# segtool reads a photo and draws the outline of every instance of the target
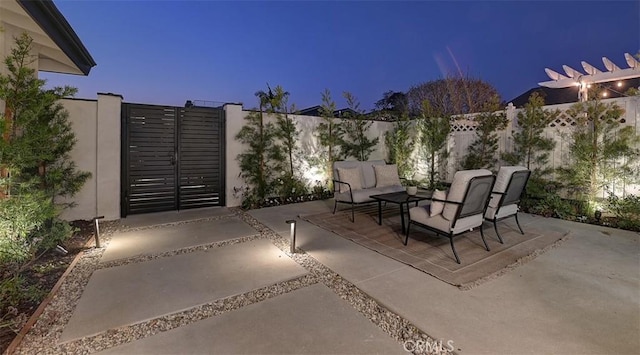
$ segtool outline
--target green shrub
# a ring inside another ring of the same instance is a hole
[[[18,314],[18,307],[21,303],[28,302],[39,302],[46,296],[46,291],[42,290],[36,285],[28,285],[22,276],[4,277],[7,275],[2,275],[3,277],[0,283],[0,314],[3,314],[0,318],[0,328],[9,328],[15,332],[19,331],[27,320],[27,314]]]
[[[277,180],[277,193],[281,198],[285,200],[294,197],[294,198],[300,196],[308,194],[308,188],[305,182],[289,174],[287,174],[281,178]]]
[[[570,201],[563,199],[559,196],[560,184],[554,181],[545,179],[539,176],[532,175],[527,184],[526,191],[522,198],[520,206],[524,211],[549,217],[554,217],[566,219],[572,219],[576,216],[576,212]]]
[[[311,192],[315,199],[327,199],[333,197],[333,192],[329,189],[327,183],[323,184],[320,180],[317,180],[311,190]]]
[[[565,219],[572,219],[575,215],[575,209],[568,200],[562,199],[558,195],[550,194],[542,198],[529,198],[523,199],[522,208],[530,213],[537,214],[547,217],[553,217]]]
[[[45,224],[45,228],[37,230],[34,234],[34,239],[39,240],[38,249],[40,252],[52,249],[59,245],[63,244],[68,239],[72,236],[76,229],[67,222],[56,218],[49,221]]]
[[[0,266],[17,271],[19,266],[35,256],[37,252],[47,245],[50,245],[46,234],[41,233],[47,231],[46,222],[55,215],[55,208],[46,195],[44,191],[26,192],[0,200]]]
[[[608,198],[606,204],[608,210],[615,215],[617,227],[624,229],[639,231],[640,229],[640,196],[634,195],[628,195],[622,198],[621,198],[612,194]]]

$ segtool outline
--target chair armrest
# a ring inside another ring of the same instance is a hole
[[[431,201],[436,201],[441,202],[454,204],[458,205],[462,205],[462,202],[451,201],[449,200],[445,200],[434,198],[432,198]]]
[[[345,182],[335,179],[333,179],[334,185],[334,192],[336,192],[336,189],[338,185],[335,183],[342,184],[346,184],[348,186],[350,194],[351,192],[351,187],[349,183]],[[337,191],[339,192],[339,188]]]

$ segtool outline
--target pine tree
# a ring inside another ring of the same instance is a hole
[[[330,90],[326,89],[322,94],[322,105],[320,109],[320,113],[323,121],[318,126],[317,135],[320,145],[326,150],[318,155],[315,162],[328,179],[329,184],[329,189],[332,189],[333,179],[333,172],[332,167],[334,162],[339,155],[339,150],[342,132],[339,121],[333,116],[336,109],[336,103],[332,100]]]
[[[445,149],[451,128],[450,125],[450,118],[442,113],[437,111],[432,108],[428,101],[424,101],[421,116],[418,121],[418,130],[420,138],[420,146],[422,150],[427,156],[429,163],[429,189],[435,189],[437,184],[439,168],[436,164],[445,162],[448,153]]]
[[[517,120],[520,131],[513,133],[513,152],[502,154],[502,159],[508,163],[514,165],[520,164],[533,171],[533,175],[543,175],[550,169],[546,168],[549,162],[550,152],[555,148],[555,141],[551,138],[544,137],[544,130],[559,114],[558,110],[553,111],[543,110],[544,100],[538,93],[533,93],[522,111],[518,112],[517,116]]]
[[[0,220],[4,221],[0,227],[0,263],[9,262],[17,273],[24,267],[23,263],[35,260],[40,252],[53,247],[71,234],[71,228],[68,223],[57,219],[62,207],[71,205],[58,203],[56,197],[63,196],[71,197],[77,193],[91,174],[79,171],[68,156],[76,142],[67,114],[59,100],[75,94],[76,90],[67,86],[44,90],[45,81],[37,78],[35,69],[30,67],[34,60],[31,54],[33,40],[26,34],[22,34],[16,41],[11,53],[5,60],[7,74],[0,75],[0,99],[5,102],[5,111],[0,120],[0,129],[2,136],[0,143],[0,161],[2,165],[2,187],[3,197],[0,201]]]
[[[589,209],[594,209],[598,192],[602,190],[609,191],[613,184],[618,182],[637,183],[639,179],[637,163],[640,158],[640,150],[638,146],[640,138],[631,125],[623,127],[619,120],[624,111],[614,103],[608,104],[603,103],[598,99],[597,95],[593,95],[594,99],[573,105],[566,113],[577,123],[571,135],[570,154],[571,160],[569,165],[558,170],[563,181],[577,199],[589,202]]]
[[[385,133],[385,143],[388,153],[388,163],[397,165],[399,175],[401,178],[410,179],[414,173],[413,168],[413,162],[411,158],[411,154],[414,150],[415,142],[412,135],[411,122],[406,114],[403,114],[394,121],[392,129]]]
[[[360,161],[365,161],[369,159],[370,154],[374,151],[379,139],[378,137],[371,139],[367,137],[367,133],[373,122],[366,119],[364,113],[360,108],[360,105],[356,98],[349,92],[345,92],[343,95],[347,101],[347,105],[350,110],[345,113],[345,119],[341,125],[342,139],[341,144],[342,154],[344,158],[353,157]]]
[[[498,108],[497,103],[489,104],[482,114],[481,112],[473,118],[477,123],[476,129],[477,137],[468,149],[469,151],[461,163],[463,169],[478,169],[482,168],[493,169],[497,161],[496,155],[498,148],[498,140],[497,131],[505,129],[508,123],[508,121],[504,112],[494,112]]]
[[[277,144],[278,132],[272,122],[265,123],[265,114],[276,112],[281,107],[278,98],[268,86],[268,92],[260,91],[254,93],[259,100],[259,111],[249,113],[245,118],[245,124],[238,133],[235,138],[247,146],[247,149],[237,156],[241,170],[240,175],[246,184],[246,188],[242,190],[243,194],[242,206],[246,208],[262,207],[269,194],[273,192],[274,180],[284,171],[282,150]]]

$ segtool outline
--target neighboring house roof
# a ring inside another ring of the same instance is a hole
[[[545,101],[545,105],[551,105],[578,102],[578,87],[558,88],[537,87],[529,90],[515,98],[509,101],[517,108],[523,107],[528,101],[530,95],[536,92],[541,94]],[[622,86],[617,88],[618,81],[609,83],[604,86],[607,93],[607,98],[613,98],[625,96],[624,92],[631,88],[636,88],[640,87],[640,78],[635,78],[631,79],[621,80]]]
[[[319,117],[323,115],[321,115],[321,106],[318,105],[299,110],[296,114],[300,115],[313,116]],[[348,114],[352,117],[358,113],[350,108],[343,108],[345,109],[334,110],[333,114],[335,118],[339,118],[344,117]]]
[[[321,106],[316,105],[311,107],[299,110],[296,113],[296,114],[301,115],[311,116],[315,116],[319,117],[320,115]]]
[[[5,40],[10,40],[24,32],[28,33],[33,39],[38,51],[38,70],[71,74],[88,75],[91,69],[96,63],[73,29],[51,0],[0,0],[0,24],[5,31]]]

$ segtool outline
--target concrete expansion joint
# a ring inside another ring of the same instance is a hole
[[[181,221],[176,222],[160,223],[151,225],[136,227],[130,227],[124,224],[119,226],[118,231],[121,232],[131,232],[143,230],[158,229],[169,227],[202,222],[215,221],[220,220],[231,219],[238,216],[234,214],[230,214],[228,215],[214,216],[202,218],[197,218]]]
[[[166,252],[149,254],[137,255],[132,257],[114,260],[102,263],[101,262],[97,269],[104,269],[135,263],[139,263],[162,258],[166,258],[178,255],[202,251],[206,251],[211,249],[220,248],[231,245],[253,241],[268,238],[262,234],[254,234],[252,235],[216,242],[209,243],[192,247],[182,248]]]

